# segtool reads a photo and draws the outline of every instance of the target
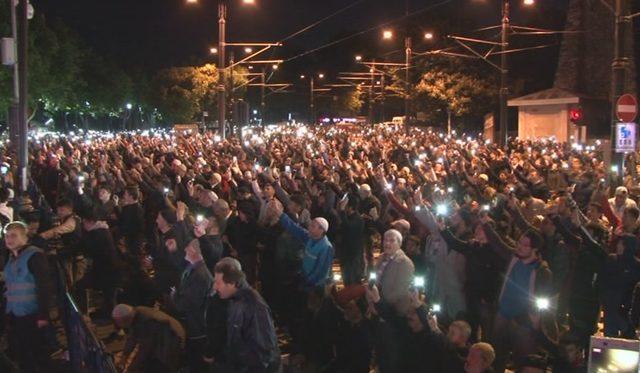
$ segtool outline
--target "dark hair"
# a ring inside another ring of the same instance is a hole
[[[220,260],[214,268],[214,273],[222,274],[222,278],[224,283],[229,284],[233,284],[238,288],[245,280],[245,276],[244,272],[231,262],[226,260]]]
[[[539,250],[543,248],[544,244],[544,240],[541,235],[536,232],[535,231],[530,229],[524,232],[521,237],[525,237],[529,238],[531,247],[536,249]]]
[[[7,202],[7,201],[9,198],[9,191],[5,188],[0,188],[0,203],[2,203]]]
[[[130,185],[125,188],[125,193],[128,193],[132,198],[132,199],[136,201],[139,200],[140,196],[140,192],[137,186],[131,185]]]
[[[639,209],[636,207],[630,206],[632,207],[626,207],[624,210],[624,214],[628,214],[636,220],[640,217],[640,209]]]
[[[305,208],[306,202],[304,196],[300,194],[295,194],[291,196],[290,200],[295,203],[299,205],[301,208]]]
[[[68,207],[73,208],[73,204],[72,201],[66,198],[60,198],[56,203],[56,207]]]

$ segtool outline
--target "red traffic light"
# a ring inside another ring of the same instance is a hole
[[[583,113],[581,108],[574,108],[570,110],[570,120],[574,123],[581,122],[583,118]]]

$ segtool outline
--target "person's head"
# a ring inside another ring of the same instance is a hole
[[[185,260],[192,264],[197,262],[203,259],[200,246],[200,241],[197,239],[192,239],[189,243],[185,249]]]
[[[456,233],[457,235],[461,235],[467,231],[472,227],[472,217],[471,213],[468,208],[461,208],[454,213],[451,217],[450,221],[452,226],[455,227]]]
[[[537,256],[538,251],[542,248],[543,244],[543,239],[539,234],[532,230],[528,230],[522,234],[518,242],[516,252],[516,256],[520,259],[524,261],[531,260]]]
[[[19,221],[15,221],[6,225],[4,229],[5,240],[5,244],[8,249],[15,252],[16,251],[27,244],[28,240],[28,230],[27,226],[23,223]]]
[[[361,184],[359,190],[359,194],[362,200],[363,199],[364,199],[370,196],[371,196],[371,187],[367,184]]]
[[[208,208],[212,206],[218,198],[218,196],[213,191],[203,188],[199,191],[198,196],[198,202],[203,206]]]
[[[317,240],[322,238],[327,232],[329,228],[329,224],[327,220],[323,218],[320,217],[313,219],[309,225],[308,231],[312,239]]]
[[[118,304],[113,308],[112,313],[112,318],[116,326],[116,327],[125,329],[130,327],[134,319],[135,315],[135,310],[132,306],[125,304]]]
[[[126,204],[131,204],[135,203],[139,200],[140,194],[139,189],[135,186],[127,186],[124,191],[123,198],[123,202]]]
[[[28,237],[33,237],[37,235],[35,234],[38,234],[40,226],[40,218],[39,214],[33,213],[26,215],[24,220],[27,225],[28,230],[27,235],[28,233]]]
[[[156,219],[156,223],[157,227],[161,232],[165,232],[171,229],[172,225],[176,223],[177,220],[176,215],[174,210],[170,209],[164,209],[158,213]]]
[[[627,188],[623,186],[620,186],[616,188],[615,193],[615,202],[616,206],[620,206],[624,205],[626,201],[628,196],[628,192]]]
[[[98,192],[98,196],[99,200],[103,203],[107,203],[111,198],[111,193],[112,195],[110,188],[107,186],[103,185],[99,187]]]
[[[402,236],[400,232],[394,229],[390,229],[384,233],[383,242],[383,249],[385,254],[390,255],[401,249],[402,242],[403,240]]]
[[[267,185],[266,183],[263,189],[263,193],[266,199],[270,199],[274,198],[276,192],[275,191],[275,187],[274,189],[273,185],[268,183]]]
[[[578,366],[584,359],[584,353],[581,340],[578,336],[570,332],[564,334],[560,339],[560,345],[559,343],[560,350],[560,354],[564,360],[569,362],[574,366]]]
[[[225,220],[228,216],[230,212],[230,208],[228,202],[222,199],[218,199],[212,206],[215,217],[220,221],[221,221]]]
[[[360,199],[359,194],[352,194],[350,193],[348,197],[348,201],[346,204],[345,208],[345,212],[349,215],[351,215],[355,213],[358,213],[358,209],[360,204]]]
[[[0,188],[0,203],[5,203],[9,200],[10,196],[10,191],[6,188],[2,187],[4,188]]]
[[[622,225],[625,230],[631,230],[636,228],[640,214],[640,210],[636,207],[632,206],[624,209],[622,219]]]
[[[237,208],[238,216],[242,222],[247,223],[254,223],[257,219],[259,214],[256,207],[252,201],[244,200],[246,201],[237,201]]]
[[[235,259],[230,257],[227,257],[220,260],[216,265],[214,269],[214,280],[213,287],[221,299],[227,299],[233,296],[236,292],[245,282],[245,275],[239,262]]]
[[[301,213],[304,209],[306,205],[305,197],[299,194],[294,194],[296,195],[291,196],[291,202],[289,205],[289,212],[296,215]]]
[[[471,328],[469,324],[465,321],[461,320],[457,320],[452,323],[449,327],[447,335],[448,340],[456,347],[463,347],[467,345],[469,338],[471,334]]]
[[[391,224],[391,228],[396,230],[401,233],[402,236],[405,237],[408,235],[411,229],[410,223],[407,220],[403,219],[398,219],[400,220],[393,221]]]
[[[70,200],[66,199],[60,199],[56,204],[56,214],[58,218],[62,220],[67,218],[73,214],[73,204]]]
[[[596,222],[602,218],[603,211],[602,206],[600,203],[596,202],[591,202],[588,207],[587,215],[590,220]]]
[[[471,346],[465,362],[465,373],[481,373],[488,369],[492,365],[495,358],[495,352],[493,348],[489,343],[480,342]]]

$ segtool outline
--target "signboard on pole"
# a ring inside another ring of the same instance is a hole
[[[637,100],[635,96],[630,94],[623,94],[618,100],[616,106],[616,115],[619,121],[627,123],[633,122],[635,120],[638,113],[638,104]]]
[[[617,123],[616,126],[615,147],[616,153],[627,153],[634,152],[636,148],[636,123]]]

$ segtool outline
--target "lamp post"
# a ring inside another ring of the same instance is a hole
[[[310,85],[309,97],[310,119],[310,124],[316,124],[315,103],[315,76],[312,74],[309,75]],[[317,74],[318,79],[324,79],[324,74],[322,73]],[[307,77],[304,75],[300,75],[300,79],[303,80]]]

